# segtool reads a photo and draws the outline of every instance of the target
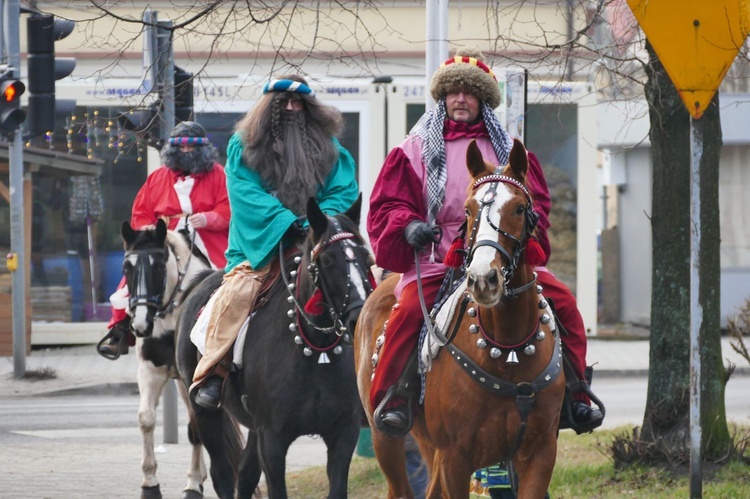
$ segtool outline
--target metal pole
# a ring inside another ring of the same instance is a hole
[[[89,254],[90,285],[91,289],[91,296],[93,317],[98,318],[98,312],[97,308],[98,304],[97,289],[96,266],[96,252],[93,231],[93,221],[91,216],[87,214],[86,218],[87,232],[87,238]],[[89,191],[89,198],[90,196],[90,189]]]
[[[702,120],[691,118],[690,138],[691,142],[691,171],[690,196],[691,212],[690,299],[691,312],[690,345],[690,430],[691,440],[690,463],[690,498],[702,498],[701,395],[701,381],[700,332],[703,320],[703,311],[699,302],[700,278],[701,211],[700,200],[700,165],[703,153],[703,127]]]
[[[166,146],[169,136],[175,125],[174,96],[174,60],[171,28],[173,24],[171,20],[157,21],[160,27],[157,31],[158,44],[159,72],[161,79],[159,86],[162,90],[162,124],[160,131],[162,145]],[[162,396],[163,404],[164,434],[164,443],[178,443],[178,418],[176,381],[167,383]]]
[[[425,109],[430,110],[436,105],[429,92],[431,76],[437,68],[439,64],[438,55],[438,42],[439,8],[438,1],[426,1],[426,36],[425,59]]]
[[[425,105],[426,110],[432,109],[435,105],[429,91],[432,76],[443,60],[447,59],[448,49],[447,31],[448,19],[448,0],[436,0],[426,2],[426,29],[425,72],[426,82]]]
[[[14,378],[22,378],[25,374],[26,346],[26,261],[24,207],[24,179],[21,131],[15,131],[9,144],[9,164],[11,227],[11,252],[18,256],[18,265],[12,276],[12,336],[14,367]],[[19,17],[20,11],[18,0],[5,0],[3,7],[3,27],[4,46],[7,50],[7,67],[12,68],[14,76],[20,77]]]

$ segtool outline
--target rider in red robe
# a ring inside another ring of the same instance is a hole
[[[227,247],[230,210],[226,186],[226,178],[223,166],[217,162],[218,152],[210,142],[203,127],[195,122],[182,122],[175,127],[167,144],[161,150],[163,165],[150,174],[134,200],[130,224],[134,229],[139,230],[154,226],[159,218],[165,219],[169,230],[187,229],[194,238],[195,247],[205,255],[214,269],[223,268],[226,264],[225,251]],[[128,292],[123,279],[110,300],[112,304],[112,314],[108,325],[109,333],[98,346],[98,351],[104,356],[113,360],[127,352],[129,346],[134,345],[134,337],[129,332],[130,321],[126,311]]]

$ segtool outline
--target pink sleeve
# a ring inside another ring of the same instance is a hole
[[[529,151],[528,154],[529,159],[528,184],[529,190],[532,197],[534,209],[539,216],[539,220],[536,231],[536,236],[546,256],[545,266],[551,255],[551,248],[548,236],[547,231],[550,226],[549,217],[551,205],[551,201],[548,188],[541,165],[535,154]]]
[[[213,231],[219,231],[227,229],[229,225],[229,221],[224,219],[222,216],[215,212],[210,211],[208,212],[203,212],[203,214],[206,218],[206,228]]]
[[[425,220],[426,208],[424,204],[421,179],[416,174],[413,167],[400,147],[391,151],[387,157],[375,184],[370,200],[370,207],[367,220],[367,228],[377,265],[393,272],[406,272],[414,263],[414,250],[407,242],[404,235],[404,230],[409,223],[416,220]]]

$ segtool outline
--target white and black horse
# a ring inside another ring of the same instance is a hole
[[[154,449],[154,433],[158,403],[166,383],[177,376],[175,365],[175,342],[174,338],[176,323],[188,286],[195,277],[211,268],[206,258],[197,251],[194,255],[192,246],[184,234],[168,231],[165,222],[160,219],[153,229],[139,231],[132,228],[127,221],[122,224],[121,233],[125,246],[123,269],[129,292],[129,303],[127,311],[131,318],[131,329],[135,333],[138,362],[137,380],[140,396],[138,422],[142,437],[142,458],[141,465],[143,476],[141,498],[161,498],[161,493],[156,474],[157,465]],[[202,448],[188,422],[188,434],[193,448],[187,483],[183,493],[183,498],[202,497],[202,485],[208,475],[202,456]],[[177,383],[183,400],[187,405],[187,393],[182,384]]]
[[[362,414],[356,385],[351,335],[360,309],[374,286],[370,270],[372,258],[357,228],[361,203],[361,197],[345,214],[326,216],[313,198],[308,202],[307,213],[311,229],[298,254],[281,259],[281,278],[269,289],[250,321],[242,353],[242,367],[230,373],[225,384],[221,410],[210,410],[194,405],[196,429],[211,458],[211,477],[218,497],[251,497],[264,472],[270,498],[286,498],[285,470],[286,454],[293,441],[303,435],[320,435],[328,448],[329,497],[345,497],[347,493],[348,471],[359,433]],[[195,317],[223,278],[219,271],[204,281],[188,296],[178,329],[177,348],[178,368],[187,386],[191,383],[198,356],[189,336]],[[221,412],[227,412],[248,429],[247,444],[238,462],[226,453],[227,440],[231,435],[222,419]]]

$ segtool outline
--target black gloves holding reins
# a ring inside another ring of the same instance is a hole
[[[425,247],[431,243],[437,244],[439,241],[439,237],[440,229],[435,226],[431,226],[425,222],[416,220],[412,222],[405,228],[404,233],[406,239],[410,246],[411,246],[421,252]]]

